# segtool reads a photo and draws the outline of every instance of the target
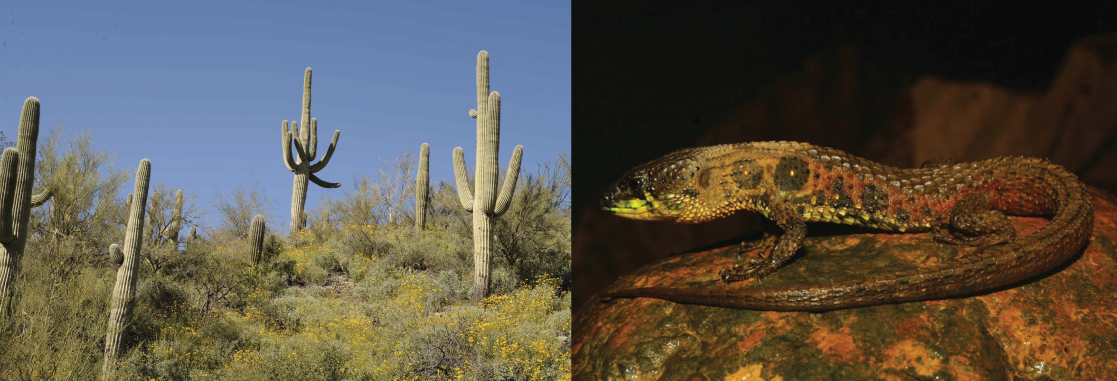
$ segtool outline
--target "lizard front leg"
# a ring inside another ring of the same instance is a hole
[[[731,268],[720,271],[719,276],[724,282],[728,283],[746,280],[751,278],[760,279],[770,274],[787,262],[801,245],[807,231],[806,224],[791,206],[780,203],[772,206],[770,217],[779,228],[783,230],[783,234],[777,236],[766,233],[765,237],[758,241],[742,243],[741,249],[750,249],[764,245],[772,248],[772,253],[762,260],[750,259],[746,265],[736,264]]]

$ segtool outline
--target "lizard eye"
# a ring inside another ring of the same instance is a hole
[[[630,180],[628,184],[629,189],[631,192],[639,194],[643,192],[644,179],[636,177]]]

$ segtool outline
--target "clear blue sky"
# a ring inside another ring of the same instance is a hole
[[[431,145],[431,181],[453,180],[451,153],[456,145],[465,148],[467,162],[473,167],[476,144],[475,120],[467,115],[476,105],[475,75],[476,55],[481,49],[490,52],[491,89],[502,93],[500,167],[505,168],[516,144],[525,146],[522,174],[536,171],[536,164],[551,161],[561,152],[570,152],[571,110],[571,2],[403,2],[336,1],[300,2],[285,1],[155,2],[101,2],[9,0],[0,9],[0,128],[14,142],[22,100],[34,95],[41,100],[41,138],[62,123],[70,133],[90,130],[96,147],[116,154],[115,167],[133,172],[142,157],[152,160],[152,181],[198,193],[198,205],[207,209],[215,188],[226,192],[255,180],[278,205],[273,221],[287,225],[293,177],[281,161],[280,121],[299,119],[304,68],[314,68],[312,116],[318,119],[319,158],[325,152],[334,129],[342,133],[330,164],[317,176],[344,186],[329,192],[336,200],[362,173],[375,176],[378,157],[394,159],[400,151],[417,150],[424,141]],[[316,207],[327,190],[310,184],[307,208]],[[131,192],[131,178],[120,194]]]

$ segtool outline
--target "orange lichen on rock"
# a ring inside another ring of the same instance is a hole
[[[817,348],[827,355],[836,357],[846,361],[857,360],[863,358],[863,353],[857,346],[851,333],[848,323],[835,332],[825,327],[817,325],[815,327],[816,331],[809,336],[816,344]]]
[[[723,379],[726,381],[783,381],[782,377],[778,376],[774,376],[769,379],[765,379],[762,374],[762,370],[765,368],[760,364],[752,364],[740,368],[738,371],[728,375]]]

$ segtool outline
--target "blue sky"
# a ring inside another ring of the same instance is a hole
[[[522,175],[570,150],[571,102],[571,2],[448,2],[441,3],[341,1],[297,2],[288,1],[156,2],[117,2],[108,6],[84,2],[10,0],[0,10],[0,130],[13,141],[23,100],[32,95],[41,99],[41,138],[62,123],[70,133],[90,130],[96,147],[116,154],[115,167],[133,172],[142,157],[152,160],[152,181],[198,193],[198,205],[207,209],[215,189],[225,192],[256,181],[277,204],[274,221],[287,225],[293,176],[281,162],[280,121],[300,118],[303,70],[313,67],[312,116],[318,119],[319,158],[325,152],[334,129],[342,133],[330,164],[317,175],[324,180],[344,184],[330,193],[336,199],[362,174],[376,175],[377,158],[394,159],[400,151],[415,150],[424,142],[431,144],[431,181],[453,181],[451,153],[456,145],[465,148],[467,161],[472,168],[476,143],[475,121],[467,113],[476,106],[475,74],[476,56],[481,49],[490,52],[491,89],[502,93],[500,165],[504,169],[516,144],[525,146]],[[310,184],[307,208],[317,206],[326,190]],[[131,192],[131,178],[120,193]]]

